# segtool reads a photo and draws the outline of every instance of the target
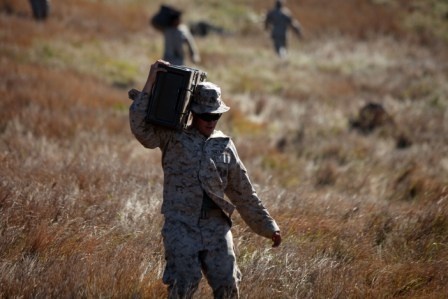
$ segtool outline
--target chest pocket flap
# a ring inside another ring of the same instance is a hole
[[[231,162],[231,158],[230,154],[224,152],[220,155],[215,157],[215,159],[214,159],[216,163],[220,163],[229,164]]]

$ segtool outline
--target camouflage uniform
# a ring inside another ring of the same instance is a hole
[[[234,252],[230,218],[235,208],[253,231],[262,236],[270,238],[279,228],[261,202],[249,179],[247,172],[238,155],[232,140],[217,129],[208,139],[191,126],[183,130],[175,131],[145,123],[145,116],[148,103],[148,94],[140,93],[130,107],[130,124],[132,132],[142,145],[148,148],[160,148],[162,152],[162,165],[164,173],[164,184],[162,210],[165,220],[162,232],[165,248],[166,266],[163,278],[164,283],[169,285],[171,298],[189,298],[197,288],[203,272],[213,290],[215,298],[237,298],[240,275]]]
[[[274,47],[277,54],[283,58],[286,54],[286,49],[287,45],[286,36],[288,28],[291,27],[294,32],[300,37],[301,35],[301,30],[299,22],[295,19],[293,17],[290,10],[283,6],[283,1],[277,1],[276,7],[268,12],[265,21],[265,25],[266,29],[271,28],[271,37],[274,43]]]
[[[187,26],[183,24],[178,25],[180,26],[169,27],[164,30],[164,52],[163,59],[175,65],[184,65],[184,44],[186,44],[193,62],[197,62],[199,59],[199,55],[196,44],[192,35]]]

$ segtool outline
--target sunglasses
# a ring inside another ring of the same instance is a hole
[[[204,121],[208,122],[215,121],[219,120],[222,114],[204,113],[202,114],[195,114],[197,117]]]

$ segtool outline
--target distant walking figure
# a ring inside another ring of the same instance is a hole
[[[301,38],[301,27],[299,22],[293,17],[291,12],[285,5],[286,0],[276,0],[275,7],[267,13],[265,21],[265,30],[271,30],[271,37],[273,41],[275,50],[279,57],[286,58],[287,50],[287,31],[290,27],[298,37]]]
[[[185,55],[184,46],[187,46],[191,61],[195,63],[200,63],[200,56],[194,38],[187,25],[181,23],[181,18],[182,12],[172,7],[166,5],[162,5],[158,14],[153,17],[151,21],[152,25],[163,33],[164,37],[164,47],[163,60],[167,61],[174,65],[184,65]]]

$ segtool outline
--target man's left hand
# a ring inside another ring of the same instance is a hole
[[[272,247],[277,247],[281,244],[282,238],[281,236],[280,231],[276,231],[273,235],[271,239],[272,239],[273,243]]]

